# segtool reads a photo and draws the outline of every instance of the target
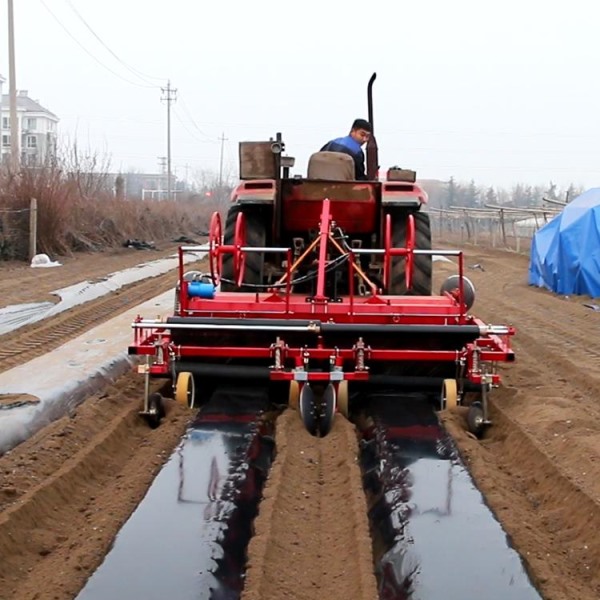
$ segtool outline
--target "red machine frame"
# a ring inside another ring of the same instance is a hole
[[[337,386],[342,381],[369,381],[370,366],[378,362],[393,363],[407,361],[452,363],[456,365],[459,399],[466,381],[488,390],[502,382],[496,364],[515,360],[509,339],[515,332],[513,327],[489,325],[469,313],[465,301],[464,257],[461,250],[420,250],[415,248],[415,228],[412,214],[409,218],[406,247],[392,248],[391,221],[388,214],[384,224],[384,249],[345,249],[334,239],[330,203],[326,198],[323,202],[318,234],[311,245],[295,261],[291,248],[255,248],[246,246],[244,213],[238,215],[234,245],[223,245],[220,215],[216,213],[212,216],[208,249],[213,292],[204,297],[189,297],[190,283],[185,277],[183,256],[186,251],[199,251],[199,246],[183,246],[179,248],[179,306],[174,316],[166,320],[149,320],[138,316],[133,324],[135,341],[129,348],[129,354],[146,356],[147,363],[138,369],[149,376],[176,376],[178,360],[197,362],[230,358],[269,361],[269,377],[272,381],[331,382]],[[382,254],[384,289],[389,281],[392,257],[404,255],[406,284],[410,290],[414,255],[418,253],[458,257],[458,288],[439,296],[384,295],[362,272],[358,258],[361,253]],[[267,292],[217,292],[223,255],[233,253],[235,277],[239,285],[244,277],[245,255],[250,252],[275,252],[287,255],[286,274]],[[327,296],[325,285],[331,247],[347,258],[349,271],[364,279],[370,288],[370,295],[359,296],[355,293],[353,276],[349,277],[350,287],[348,295],[333,301]],[[471,335],[471,341],[458,349],[395,347],[375,347],[368,341],[371,335],[388,335],[414,336],[441,335],[448,333]],[[291,284],[294,271],[309,253],[317,250],[318,254],[316,293],[311,297],[292,293]],[[177,329],[201,332],[239,332],[236,342],[216,347],[213,343],[176,343],[172,338]],[[244,344],[242,334],[254,332],[272,333],[270,343],[262,345]],[[327,344],[326,337],[340,332],[351,342],[344,346]],[[299,334],[314,341],[310,343],[290,344],[285,338]],[[330,370],[311,370],[309,364],[314,361],[329,361]]]

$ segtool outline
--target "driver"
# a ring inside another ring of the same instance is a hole
[[[368,121],[364,119],[356,119],[353,123],[350,131],[347,136],[334,139],[330,141],[321,148],[321,151],[338,152],[345,153],[349,155],[353,158],[355,166],[355,180],[366,180],[365,167],[365,156],[362,147],[369,139],[372,131],[372,127]]]

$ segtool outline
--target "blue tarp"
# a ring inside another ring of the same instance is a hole
[[[593,298],[600,297],[600,188],[592,188],[576,198],[565,207],[562,212],[546,225],[536,232],[532,242],[529,269],[529,284],[544,287],[558,294],[588,295]]]

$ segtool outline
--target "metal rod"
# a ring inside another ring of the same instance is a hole
[[[461,325],[443,324],[439,325],[391,324],[323,323],[317,320],[313,321],[274,319],[226,319],[212,318],[206,319],[191,317],[187,318],[179,318],[174,322],[165,322],[157,320],[141,320],[133,323],[131,328],[138,329],[158,328],[167,329],[221,329],[226,330],[293,331],[317,333],[390,333],[410,333],[471,334],[475,334],[486,337],[492,335],[508,335],[513,331],[509,326],[499,325]]]
[[[149,402],[150,380],[150,373],[151,359],[150,355],[146,355],[146,366],[144,378],[144,412],[149,412]]]
[[[249,247],[245,246],[240,248],[243,252],[256,253],[264,253],[268,252],[273,253],[286,253],[291,249],[288,247]]]
[[[323,202],[322,207],[320,229],[318,239],[320,243],[319,248],[319,253],[316,295],[314,299],[318,302],[326,300],[325,291],[326,276],[325,267],[327,256],[327,244],[329,236],[329,231],[331,218],[330,207],[330,202],[327,197]]]
[[[456,250],[435,250],[413,249],[413,254],[433,256],[439,255],[442,256],[459,256],[462,251]],[[369,254],[380,255],[384,255],[386,251],[380,248],[374,249],[365,248],[363,249],[352,249],[351,252],[356,255]],[[399,250],[407,250],[404,248],[396,248]]]
[[[463,335],[476,337],[482,334],[482,328],[476,325],[385,325],[342,324],[326,323],[317,323],[306,325],[286,325],[282,323],[266,324],[249,324],[241,322],[232,324],[216,323],[159,323],[155,327],[170,330],[219,330],[256,331],[305,332],[317,334],[338,333],[359,334],[369,333],[392,334],[422,334]],[[142,321],[132,324],[133,329],[143,329],[155,325]]]
[[[180,246],[180,250],[183,252],[206,252],[210,249],[209,244],[205,244],[203,245],[193,245],[195,246],[188,245],[184,246]]]
[[[497,325],[485,325],[480,327],[481,335],[485,336],[492,335],[508,335],[511,333],[511,329],[509,326]]]
[[[229,325],[219,324],[198,324],[194,325],[161,323],[155,327],[170,330],[177,329],[200,330],[230,330],[253,331],[288,331],[319,333],[318,326],[287,326],[279,324],[277,325],[247,325],[242,323]],[[132,324],[132,328],[139,329],[147,328],[150,326],[142,322]]]

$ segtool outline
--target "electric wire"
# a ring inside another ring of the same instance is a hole
[[[213,141],[211,140],[207,140],[199,138],[194,131],[189,128],[178,112],[174,106],[173,108],[173,112],[176,118],[180,123],[188,134],[196,141],[203,144],[210,143]]]
[[[70,32],[62,22],[49,7],[44,0],[39,0],[40,2],[52,17],[71,39],[77,43],[87,54],[101,66],[115,76],[131,85],[143,88],[150,89],[150,88],[155,89],[157,85],[144,85],[131,80],[124,77],[106,65],[92,53]]]
[[[192,124],[198,131],[201,134],[208,139],[216,142],[216,140],[213,140],[213,137],[209,135],[200,128],[192,117],[191,112],[188,108],[184,100],[181,96],[179,98],[182,108],[190,120]]]
[[[121,59],[100,37],[78,11],[70,0],[66,0],[67,3],[72,10],[90,32],[115,59],[135,75],[147,83],[155,87],[159,87],[147,80],[149,79],[154,79],[158,81],[164,81],[165,79],[146,74],[131,66]]]

